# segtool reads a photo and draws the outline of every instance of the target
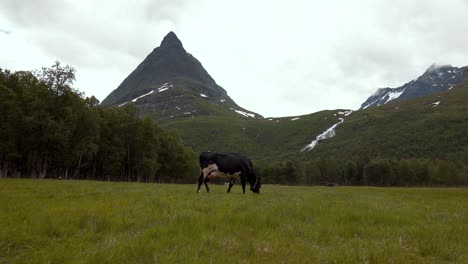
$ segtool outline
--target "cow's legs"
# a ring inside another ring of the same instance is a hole
[[[198,184],[197,192],[199,193],[200,192],[200,188],[204,181],[203,172],[202,170],[200,177],[199,175]]]
[[[243,190],[243,194],[245,194],[245,190],[246,182],[245,176],[242,174],[241,176],[240,174],[242,188]]]
[[[227,191],[229,193],[236,180],[235,178],[231,177],[230,181],[229,182],[229,187]]]
[[[209,181],[208,176],[204,181],[205,186],[208,193],[209,193],[209,188],[208,183]]]

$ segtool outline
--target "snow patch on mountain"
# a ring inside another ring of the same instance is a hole
[[[254,118],[255,116],[255,114],[244,112],[239,110],[235,110],[234,108],[235,113],[236,111],[237,113],[242,115],[246,117],[250,117]]]
[[[398,98],[403,94],[406,89],[402,89],[398,91],[395,89],[394,89],[390,91],[383,94],[383,95],[378,97],[362,107],[362,109],[365,109],[369,107],[370,106],[379,106],[387,103]]]
[[[335,128],[340,124],[344,122],[344,118],[343,117],[339,117],[338,119],[339,121],[332,126],[316,137],[316,139],[306,146],[300,151],[304,151],[307,150],[309,151],[316,147],[322,140],[328,139],[335,136]],[[343,116],[347,117],[354,112],[351,110],[348,110],[344,111],[339,111],[333,115],[335,116],[339,115],[339,116]]]
[[[396,99],[401,96],[401,95],[405,90],[404,88],[403,90],[396,92],[398,91],[394,91],[387,93],[388,98],[384,104],[385,104],[395,99]]]
[[[164,85],[157,89],[159,91],[157,92],[162,92],[168,90],[168,89],[173,87],[173,85],[168,83],[165,83]]]
[[[316,147],[320,142],[321,141],[335,136],[335,128],[340,124],[344,122],[344,118],[339,118],[339,122],[335,124],[331,127],[329,128],[321,134],[317,136],[315,140],[314,140],[308,145],[304,147],[301,151],[309,150],[307,151],[309,151]]]
[[[362,109],[365,109],[372,105],[373,105],[380,99],[376,99],[378,100],[373,101],[370,103],[362,107]]]
[[[362,104],[360,109],[366,109],[373,106],[380,106],[393,101],[397,101],[406,100],[418,97],[429,95],[434,93],[452,89],[452,87],[462,81],[464,74],[468,69],[466,66],[461,68],[453,67],[450,65],[441,65],[433,64],[418,78],[396,88],[380,88],[373,94]]]
[[[173,87],[173,85],[168,83],[165,83],[164,85],[147,93],[137,97],[129,101],[123,103],[117,106],[120,107],[121,107],[125,105],[130,102],[135,102],[142,98],[154,93],[157,89],[158,92],[162,92],[167,90],[172,87]]]
[[[246,117],[250,117],[255,118],[255,114],[250,113],[239,110],[237,110],[233,108],[228,108],[236,112],[237,113],[242,115]]]
[[[339,115],[349,116],[349,115],[354,111],[350,110],[346,110],[348,111],[340,111],[336,113]],[[337,115],[335,114],[334,114],[335,116]]]

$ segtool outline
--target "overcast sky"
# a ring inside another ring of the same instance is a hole
[[[228,1],[218,0],[104,0],[99,1],[21,0],[0,0],[0,67],[15,70],[31,70],[52,65],[56,59],[77,69],[77,80],[74,86],[88,95],[94,95],[101,101],[122,82],[159,43],[170,30],[176,33],[187,51],[196,57],[215,80],[240,106],[266,116],[289,116],[312,113],[320,110],[344,108],[355,109],[379,87],[397,87],[421,75],[432,63],[449,64],[460,67],[468,65],[468,0],[333,0],[329,1],[297,0],[280,1],[264,0],[251,1],[247,0]]]

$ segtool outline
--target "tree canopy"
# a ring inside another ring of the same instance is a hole
[[[157,182],[193,182],[197,175],[195,154],[191,150],[183,145],[178,135],[173,131],[162,129],[150,118],[140,118],[138,109],[131,104],[122,108],[114,107],[99,107],[99,101],[94,97],[85,97],[72,87],[75,76],[75,69],[68,65],[62,66],[58,61],[49,68],[43,68],[39,71],[31,72],[26,71],[12,72],[0,69],[0,177],[57,178]]]

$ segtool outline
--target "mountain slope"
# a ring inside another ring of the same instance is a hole
[[[170,32],[164,38],[160,46],[154,49],[145,59],[108,97],[103,100],[102,105],[110,105],[123,106],[129,103],[137,105],[141,110],[143,115],[149,115],[158,120],[191,117],[203,115],[219,115],[240,118],[263,118],[258,114],[244,109],[239,106],[230,98],[225,90],[215,82],[197,59],[190,54],[186,52],[181,42],[174,33]]]
[[[448,65],[441,66],[433,65],[428,68],[422,76],[397,88],[380,88],[363,103],[360,109],[365,109],[370,107],[383,105],[392,101],[400,101],[432,94],[433,93],[444,91],[449,89],[463,80],[463,73],[467,71],[468,67],[459,68]]]
[[[465,80],[455,86],[450,90],[418,98],[402,101],[395,101],[379,107],[374,107],[355,112],[347,118],[345,122],[336,128],[336,136],[329,140],[323,142],[307,154],[308,158],[332,157],[337,158],[352,158],[357,156],[373,158],[438,158],[456,160],[468,160],[468,110],[468,73],[465,73]]]
[[[205,151],[231,151],[243,153],[256,160],[280,160],[300,158],[306,160],[317,159],[348,159],[357,157],[401,159],[412,158],[435,158],[455,160],[468,160],[468,89],[468,70],[465,74],[466,79],[450,90],[403,101],[393,101],[385,105],[352,112],[342,110],[324,111],[298,117],[273,118],[258,120],[241,120],[223,117],[198,117],[190,119],[179,119],[161,123],[163,127],[176,129],[185,143],[193,148],[196,152]]]
[[[236,152],[244,154],[254,159],[281,159],[285,157],[294,157],[319,134],[326,129],[336,123],[338,119],[337,114],[338,110],[332,112],[327,110],[307,115],[292,117],[273,118],[265,119],[241,119],[221,117],[209,117],[203,116],[187,119],[176,119],[161,123],[162,127],[176,129],[183,140],[185,144],[193,148],[195,152],[207,151],[230,152]]]

